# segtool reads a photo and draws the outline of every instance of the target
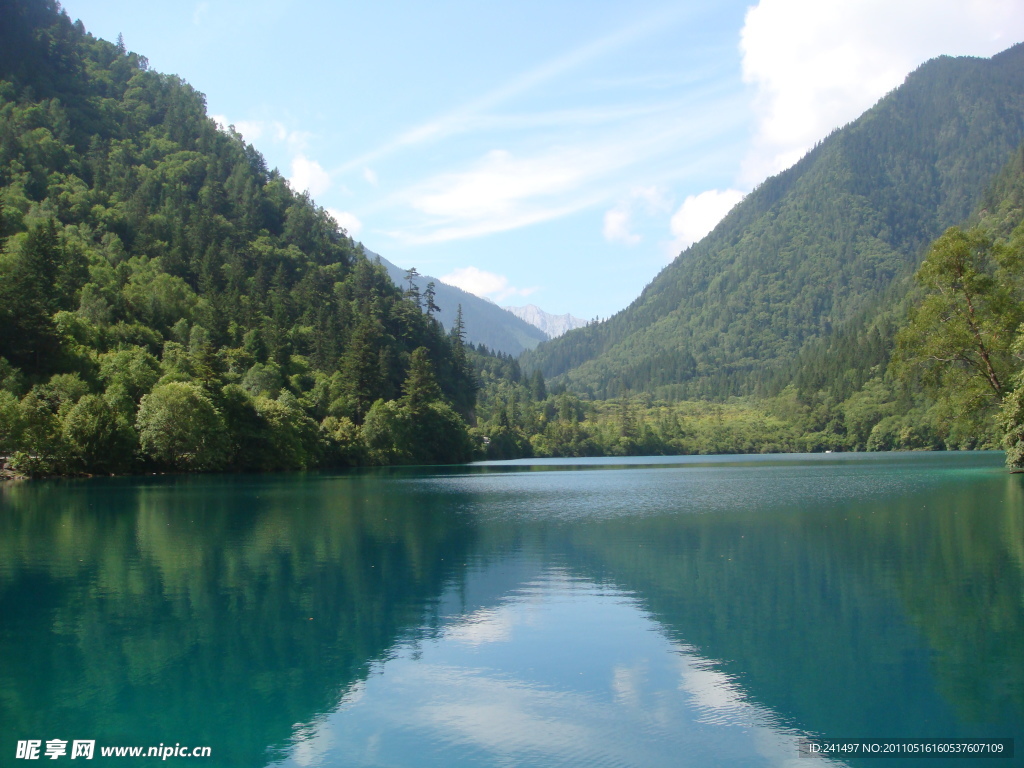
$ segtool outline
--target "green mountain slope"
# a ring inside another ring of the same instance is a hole
[[[0,0],[0,457],[21,454],[14,462],[33,472],[298,468],[370,460],[379,462],[463,460],[469,456],[469,438],[462,420],[475,405],[475,380],[462,343],[398,289],[308,196],[297,194],[238,133],[220,131],[206,113],[204,96],[178,78],[151,71],[145,58],[88,34],[81,22],[72,23],[53,0]]]
[[[828,335],[869,310],[900,280],[909,278],[929,244],[948,226],[964,221],[1024,136],[1024,45],[1018,45],[990,59],[940,57],[925,64],[859,119],[832,134],[789,170],[767,180],[743,200],[706,238],[688,249],[651,282],[636,301],[608,321],[571,332],[523,356],[524,368],[537,368],[573,388],[600,397],[617,396],[622,389],[672,396],[713,397],[756,391],[767,384],[779,367],[794,359],[807,344]]]

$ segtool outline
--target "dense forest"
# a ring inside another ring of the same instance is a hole
[[[92,36],[51,0],[6,0],[0,30],[0,450],[14,470],[30,474],[214,469],[267,470],[359,463],[465,461],[472,451],[466,424],[475,404],[475,380],[458,328],[447,334],[419,295],[405,295],[320,206],[292,189],[237,132],[223,131],[206,115],[204,96],[179,79],[151,71],[144,57]]]

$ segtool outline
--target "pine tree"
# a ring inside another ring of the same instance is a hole
[[[408,374],[403,385],[404,396],[401,403],[412,415],[421,415],[429,404],[441,399],[441,392],[434,374],[428,351],[425,347],[418,347],[412,354]]]
[[[530,379],[530,388],[533,399],[538,402],[542,401],[547,397],[547,393],[544,378],[541,370],[536,369]]]
[[[462,307],[460,303],[457,308],[456,318],[450,331],[450,335],[453,340],[457,340],[458,344],[458,347],[463,347],[465,343],[465,328],[464,324]]]
[[[354,421],[361,423],[363,418],[379,395],[382,386],[379,354],[382,331],[374,316],[366,316],[355,329],[342,359],[340,370],[343,393],[347,398],[353,413]]]
[[[434,300],[436,295],[435,290],[435,285],[434,281],[429,281],[424,292],[424,297],[426,304],[426,311],[428,315],[432,317],[434,314],[440,312],[440,307],[437,306]]]
[[[416,278],[418,278],[419,274],[416,268],[410,268],[405,275],[405,279],[408,283],[408,287],[404,293],[405,297],[411,300],[422,310],[422,299],[419,288],[416,282]]]

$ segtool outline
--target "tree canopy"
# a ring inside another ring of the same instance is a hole
[[[456,418],[442,426],[464,436],[475,402],[476,386],[457,337],[449,336],[434,318],[436,304],[401,292],[325,210],[298,192],[231,128],[220,127],[206,115],[204,96],[179,78],[154,72],[143,56],[92,36],[50,0],[6,0],[0,30],[0,364],[3,412],[2,449],[23,471],[122,471],[142,467],[172,469],[288,469],[366,461],[360,429],[374,401],[399,399],[412,364],[432,371],[431,403],[450,403]],[[79,387],[56,398],[52,381],[73,376]],[[429,460],[454,459],[435,450]]]

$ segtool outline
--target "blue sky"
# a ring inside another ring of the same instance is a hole
[[[787,167],[830,130],[853,119],[924,61],[940,53],[988,56],[1024,39],[1024,4],[1016,0],[860,0],[831,3],[809,0],[662,2],[436,0],[430,3],[257,0],[68,0],[63,7],[92,33],[112,41],[121,32],[128,48],[148,56],[153,69],[181,76],[206,95],[210,115],[235,127],[300,189],[308,189],[358,240],[400,266],[416,268],[506,305],[534,303],[550,312],[604,318],[625,307],[658,272],[764,178]]]

